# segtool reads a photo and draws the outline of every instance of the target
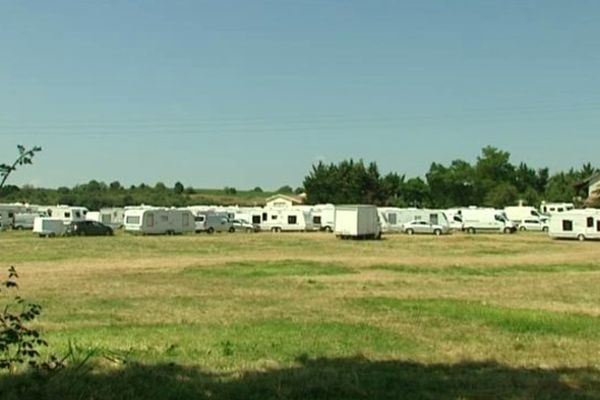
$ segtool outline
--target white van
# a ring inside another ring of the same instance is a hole
[[[467,208],[459,210],[463,221],[463,230],[469,233],[473,234],[477,232],[482,231],[505,233],[513,233],[517,230],[515,224],[509,220],[503,210],[497,210],[490,208]]]
[[[179,209],[155,208],[145,207],[143,208],[134,208],[126,209],[124,215],[125,221],[124,226],[125,230],[132,233],[151,234],[179,234],[194,231],[194,216],[188,209]]]
[[[566,239],[577,239],[581,241],[589,239],[600,239],[600,210],[596,209],[583,209],[581,210],[575,210],[565,211],[554,215],[550,218],[549,231],[549,236],[553,238]]]
[[[195,233],[204,232],[211,234],[217,232],[228,232],[232,233],[236,231],[231,221],[229,220],[227,212],[222,212],[206,211],[197,213],[194,217]]]

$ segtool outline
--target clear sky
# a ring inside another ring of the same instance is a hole
[[[17,172],[9,183],[51,187],[86,182],[93,179],[131,184],[163,182],[170,185],[177,181],[198,187],[276,188],[287,183],[297,187],[315,160],[336,161],[351,157],[377,161],[383,173],[392,170],[412,176],[425,174],[432,160],[445,163],[457,158],[473,161],[487,143],[511,152],[514,162],[525,161],[535,167],[548,166],[555,171],[587,162],[600,163],[600,0],[471,0],[366,0],[190,0],[66,1],[0,0],[0,161],[9,161],[16,153],[16,144],[41,145],[44,149],[33,165]]]

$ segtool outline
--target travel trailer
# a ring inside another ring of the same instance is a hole
[[[494,232],[513,233],[516,231],[516,227],[514,223],[509,220],[503,210],[497,210],[490,208],[467,208],[459,210],[463,221],[463,230],[473,234],[482,231]]]
[[[338,238],[345,239],[381,239],[381,229],[379,220],[377,207],[370,205],[343,205],[341,206],[336,206],[335,213],[335,233]]]
[[[68,224],[69,223],[74,221],[78,221],[85,220],[88,209],[84,207],[71,206],[65,205],[60,205],[56,206],[51,206],[40,210],[44,211],[49,217],[55,219],[59,219]]]
[[[122,227],[124,223],[124,219],[125,209],[121,208],[104,208],[99,211],[89,211],[86,215],[86,220],[96,221],[115,229]]]
[[[540,209],[541,213],[546,215],[550,215],[567,211],[575,209],[573,203],[550,203],[542,202]]]
[[[582,241],[589,239],[600,239],[600,210],[596,209],[576,209],[562,212],[551,217],[549,225],[549,236],[553,238],[562,239],[576,239]]]
[[[206,232],[210,234],[217,232],[234,232],[235,230],[231,221],[228,217],[227,212],[204,211],[197,213],[194,217],[195,233]]]
[[[296,231],[311,231],[315,229],[311,218],[311,214],[308,210],[292,207],[294,208],[267,208],[263,209],[262,219],[260,228],[263,230],[275,232]]]
[[[185,209],[144,207],[132,208],[126,209],[124,215],[125,221],[124,226],[125,230],[132,233],[149,234],[178,234],[194,231],[194,217],[190,210]]]

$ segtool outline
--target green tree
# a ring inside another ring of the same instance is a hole
[[[173,189],[175,194],[179,194],[178,195],[183,193],[185,189],[183,184],[182,183],[178,181],[179,182],[176,182]]]
[[[284,185],[277,190],[276,193],[285,194],[293,194],[294,191],[292,187],[288,185]]]

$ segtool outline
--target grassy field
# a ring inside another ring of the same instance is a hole
[[[541,234],[487,235],[434,237],[388,236],[377,242],[339,241],[329,234],[234,234],[169,237],[137,237],[120,234],[114,237],[40,239],[28,233],[0,233],[0,266],[15,265],[20,273],[21,296],[42,303],[44,310],[38,325],[50,343],[49,353],[71,354],[69,369],[48,377],[27,373],[0,377],[0,399],[394,399],[403,398],[446,399],[600,399],[600,243],[553,241]]]

